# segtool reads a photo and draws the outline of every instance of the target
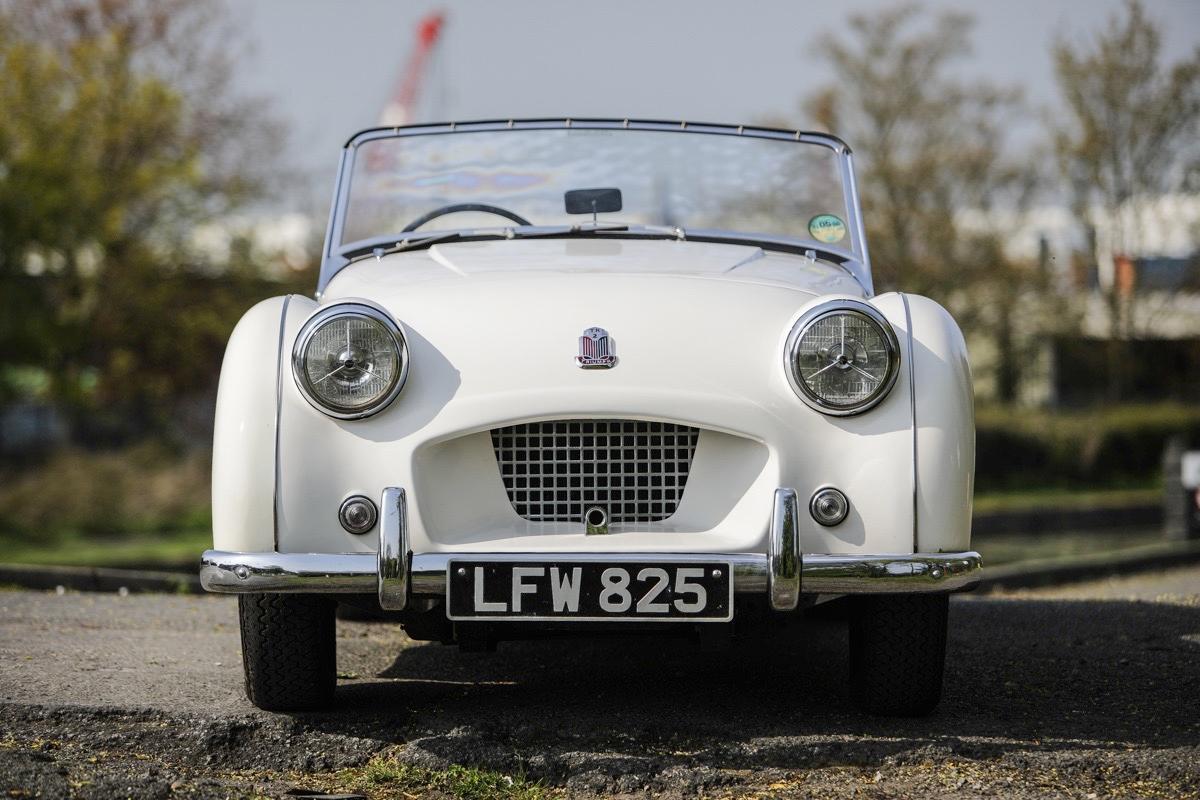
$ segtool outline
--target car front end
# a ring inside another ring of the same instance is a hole
[[[352,233],[354,208],[372,208],[350,188],[372,185],[364,170],[382,173],[394,187],[415,152],[370,150],[373,143],[436,143],[438,133],[593,130],[618,140],[630,121],[542,121],[376,131],[354,138],[343,158],[318,298],[276,297],[251,308],[232,335],[221,377],[214,451],[214,549],[204,554],[201,575],[207,590],[257,597],[284,595],[339,597],[392,613],[417,636],[478,646],[545,628],[729,628],[758,608],[768,616],[841,595],[944,595],[977,582],[981,559],[969,549],[974,437],[970,376],[961,335],[949,314],[929,299],[901,293],[873,294],[848,148],[832,137],[740,128],[634,123],[645,133],[801,142],[821,150],[839,187],[838,199],[803,212],[811,237],[744,235],[671,224],[683,208],[649,224],[601,223],[597,203],[612,202],[609,189],[587,189],[592,223],[551,226],[514,225],[383,236],[377,223]],[[449,173],[465,185],[513,181],[514,168],[479,167],[483,148]],[[445,204],[454,213],[480,213],[479,203]]]

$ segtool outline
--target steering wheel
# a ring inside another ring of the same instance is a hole
[[[488,213],[500,216],[510,220],[520,225],[526,226],[531,225],[529,221],[515,213],[495,205],[472,203],[462,203],[443,206],[433,210],[419,217],[402,229],[402,232],[411,232],[428,222],[439,217],[454,213],[471,211]]]

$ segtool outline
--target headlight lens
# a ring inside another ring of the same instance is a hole
[[[342,304],[324,309],[308,321],[300,332],[293,354],[293,370],[298,386],[309,402],[325,413],[341,419],[361,418],[383,410],[402,388],[408,369],[407,347],[402,331],[386,314],[370,306],[359,304]]]
[[[899,350],[895,333],[884,317],[870,305],[849,301],[838,302],[813,309],[800,320],[789,339],[786,366],[791,383],[803,400],[816,409],[832,415],[848,415],[866,411],[884,398],[896,380],[899,364]]]

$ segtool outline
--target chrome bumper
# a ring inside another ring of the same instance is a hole
[[[378,553],[338,554],[312,553],[245,553],[209,550],[203,554],[200,575],[204,589],[218,593],[246,593],[253,592],[377,594],[382,609],[403,610],[412,595],[445,596],[448,561],[454,559],[571,561],[729,561],[733,566],[734,592],[745,594],[767,594],[774,610],[794,610],[801,594],[915,593],[945,593],[969,588],[978,582],[982,559],[976,552],[861,555],[799,553],[796,494],[790,489],[776,490],[769,553],[475,553],[411,553],[408,547],[404,490],[391,488],[383,492],[380,520],[380,549]]]

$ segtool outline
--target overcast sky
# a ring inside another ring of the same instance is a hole
[[[313,182],[316,198],[285,210],[326,211],[340,145],[354,131],[375,125],[413,46],[417,21],[435,9],[444,9],[448,20],[424,84],[418,111],[420,117],[459,120],[537,116],[625,116],[739,123],[779,116],[806,127],[800,99],[831,79],[830,70],[812,51],[822,35],[839,30],[850,15],[890,7],[895,0],[842,0],[836,4],[809,0],[749,0],[722,2],[691,0],[506,0],[489,2],[462,0],[259,0],[234,7],[252,51],[243,63],[241,89],[265,97],[290,128],[286,158]],[[1039,105],[1052,105],[1055,94],[1048,47],[1058,35],[1082,41],[1122,4],[1119,0],[997,0],[990,2],[930,0],[926,8],[967,10],[976,17],[973,58],[963,63],[964,73],[1024,86],[1027,98]],[[1164,31],[1164,54],[1171,60],[1188,55],[1200,42],[1200,0],[1143,0]]]

